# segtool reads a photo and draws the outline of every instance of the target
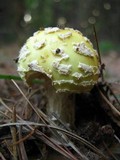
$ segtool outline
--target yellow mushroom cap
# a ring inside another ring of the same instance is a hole
[[[93,48],[92,44],[91,43],[87,38],[82,35],[82,33],[77,30],[70,28],[61,29],[57,27],[51,27],[47,28],[43,29],[45,30],[40,30],[34,33],[32,37],[29,38],[20,51],[18,63],[18,71],[22,79],[29,85],[33,79],[34,78],[38,78],[42,76],[47,77],[51,80],[51,84],[53,85],[57,92],[63,92],[67,91],[74,92],[83,92],[90,91],[97,81],[99,76],[99,60],[97,52]]]

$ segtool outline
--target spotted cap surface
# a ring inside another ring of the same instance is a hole
[[[53,85],[57,92],[63,92],[67,91],[74,92],[83,92],[90,91],[97,81],[99,76],[99,60],[97,52],[93,48],[93,47],[92,43],[77,30],[70,28],[61,29],[57,27],[50,27],[48,28],[43,29],[45,30],[40,30],[34,33],[32,37],[29,38],[21,49],[20,52],[18,59],[18,71],[22,79],[29,85],[32,79],[35,78],[46,77],[50,79],[51,80],[51,84]]]

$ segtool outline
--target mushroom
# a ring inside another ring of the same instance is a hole
[[[38,31],[34,33],[32,37],[30,37],[21,49],[18,59],[18,71],[22,79],[29,85],[31,85],[32,80],[36,78],[45,79],[45,85],[48,102],[46,110],[48,116],[51,116],[51,118],[55,119],[53,113],[55,113],[63,123],[68,124],[71,126],[74,126],[75,116],[75,108],[74,93],[80,93],[89,92],[97,82],[99,75],[99,58],[97,52],[93,48],[93,46],[89,39],[83,36],[81,32],[77,30],[71,28],[67,28],[61,29],[57,27],[49,27]]]

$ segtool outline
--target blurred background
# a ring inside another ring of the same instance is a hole
[[[117,80],[120,78],[120,73],[119,75],[120,67],[120,44],[119,46],[120,38],[120,0],[0,0],[0,74],[17,74],[16,70],[16,66],[12,60],[18,56],[20,47],[24,44],[27,38],[40,28],[51,26],[70,27],[74,27],[72,28],[79,29],[86,37],[90,38],[96,49],[96,43],[94,35],[93,26],[94,24],[96,29],[99,42],[100,51],[102,56],[102,60],[106,65],[106,74],[105,72],[106,77]]]

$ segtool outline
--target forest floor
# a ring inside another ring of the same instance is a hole
[[[116,51],[112,51],[103,55],[102,57],[102,61],[105,65],[105,70],[104,74],[107,84],[100,84],[98,88],[94,88],[90,94],[76,95],[76,129],[73,131],[69,131],[69,137],[74,132],[73,138],[68,139],[76,145],[70,146],[59,144],[59,140],[55,142],[55,146],[46,140],[44,136],[39,136],[40,133],[44,133],[49,138],[51,134],[49,128],[37,128],[39,131],[39,134],[36,132],[29,129],[25,127],[13,127],[8,125],[5,127],[0,127],[0,159],[4,160],[8,160],[17,157],[21,160],[23,159],[28,160],[39,160],[64,160],[68,159],[54,151],[56,149],[67,157],[71,157],[73,156],[72,160],[82,159],[85,160],[105,160],[103,159],[112,160],[119,160],[120,158],[120,106],[118,101],[116,101],[116,96],[120,102],[120,53],[114,52]],[[0,80],[0,117],[0,125],[7,124],[18,121],[18,118],[21,123],[21,119],[17,117],[14,108],[16,105],[16,111],[19,116],[23,119],[32,122],[39,122],[39,118],[33,113],[33,109],[30,109],[30,104],[25,100],[23,94],[22,96],[15,84],[10,80]],[[17,75],[16,66],[14,62],[14,58],[18,57],[19,51],[19,47],[15,44],[11,44],[11,45],[0,48],[0,74]],[[44,110],[44,106],[46,105],[46,101],[44,93],[44,89],[40,85],[39,92],[35,90],[39,86],[36,86],[33,92],[28,96],[33,105],[39,107]],[[28,90],[26,86],[22,82],[16,81],[20,89],[24,91],[25,95],[28,95]],[[19,133],[17,136],[17,140],[15,140],[16,136],[14,135],[18,132]],[[77,136],[82,138],[76,141]],[[15,150],[16,145],[19,149],[19,151]],[[15,145],[11,145],[13,142],[18,143]],[[77,149],[81,151],[76,152]]]

